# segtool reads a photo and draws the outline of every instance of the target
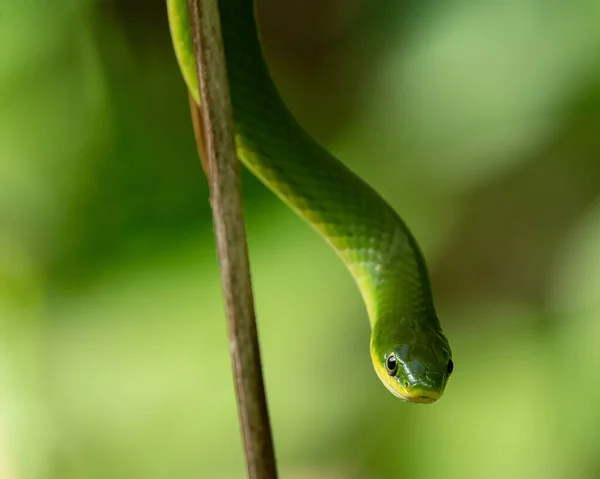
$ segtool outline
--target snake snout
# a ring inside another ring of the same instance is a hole
[[[422,381],[408,388],[407,393],[407,399],[412,402],[421,403],[432,403],[439,399],[443,393],[443,388],[435,384],[430,383]]]

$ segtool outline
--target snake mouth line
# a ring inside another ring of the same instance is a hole
[[[441,395],[440,393],[431,391],[414,390],[416,391],[411,391],[407,400],[410,402],[416,403],[429,404],[437,401]]]
[[[420,389],[405,389],[399,390],[393,387],[394,386],[386,381],[384,384],[386,387],[393,395],[406,402],[426,404],[430,404],[436,401],[441,397],[441,393],[437,391],[431,391]]]

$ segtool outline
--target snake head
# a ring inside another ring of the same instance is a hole
[[[449,378],[454,368],[449,342],[439,328],[435,327],[435,322],[431,329],[418,329],[401,324],[393,328],[387,327],[378,328],[379,324],[375,325],[371,342],[371,354],[375,370],[380,379],[389,391],[397,397],[407,402],[420,403],[433,403],[442,396]]]

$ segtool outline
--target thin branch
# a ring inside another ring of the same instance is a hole
[[[206,151],[206,166],[210,189],[210,196],[217,249],[221,271],[222,285],[227,316],[229,341],[248,476],[253,479],[277,479],[276,464],[263,379],[248,258],[247,246],[242,204],[240,168],[236,155],[232,111],[217,0],[188,0],[200,92],[201,118],[198,128],[204,132],[204,147]]]

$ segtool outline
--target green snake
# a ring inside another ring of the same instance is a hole
[[[432,403],[442,396],[454,366],[450,345],[442,330],[433,302],[430,283],[424,258],[415,239],[403,221],[390,205],[371,187],[320,145],[299,125],[285,105],[271,77],[263,55],[257,24],[254,0],[218,0],[234,118],[237,156],[250,171],[288,206],[320,233],[341,258],[356,281],[366,306],[371,327],[370,350],[375,371],[388,390],[403,400],[416,403]],[[199,91],[190,30],[187,0],[167,0],[167,9],[174,50],[186,84],[193,99],[199,104]]]

